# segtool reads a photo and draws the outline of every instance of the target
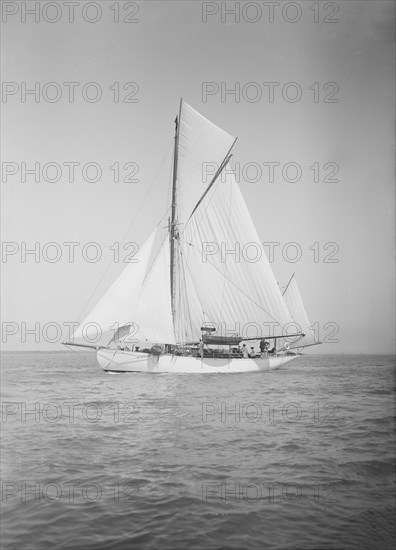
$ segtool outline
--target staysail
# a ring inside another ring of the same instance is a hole
[[[74,339],[84,338],[86,340],[94,339],[98,334],[98,329],[102,335],[134,321],[133,314],[136,304],[146,272],[152,249],[155,235],[157,230],[155,229],[138,252],[136,256],[137,262],[129,263],[91,311],[79,325],[73,335]]]
[[[172,318],[170,288],[170,271],[169,240],[165,238],[155,259],[142,284],[134,314],[134,318],[138,327],[136,338],[152,342],[161,343],[176,344]]]

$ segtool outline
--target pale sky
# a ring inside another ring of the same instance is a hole
[[[58,22],[48,23],[45,18],[55,18],[55,11],[23,18],[21,2],[9,2],[2,29],[3,83],[9,83],[2,104],[2,240],[17,253],[3,258],[2,321],[17,323],[17,333],[8,337],[3,350],[61,349],[60,340],[67,337],[66,327],[58,343],[51,343],[41,334],[37,343],[31,335],[22,341],[23,322],[28,329],[80,320],[83,307],[94,304],[125,264],[114,262],[112,243],[124,243],[133,241],[141,245],[165,211],[169,185],[174,120],[181,97],[209,119],[238,138],[232,163],[262,165],[262,175],[256,183],[241,177],[240,185],[262,243],[277,242],[272,267],[281,287],[295,271],[310,320],[318,326],[321,340],[330,336],[332,323],[338,325],[337,342],[314,347],[316,353],[394,353],[394,216],[394,2],[374,1],[319,2],[317,13],[309,9],[313,2],[298,2],[301,19],[291,24],[282,15],[283,2],[275,10],[272,24],[265,8],[260,19],[252,23],[253,11],[241,12],[240,23],[230,14],[222,23],[221,3],[192,1],[140,1],[135,23],[114,22],[113,2],[99,2],[103,13],[95,24],[83,20],[84,2],[77,4],[73,24],[64,5]],[[220,92],[203,99],[202,88],[204,81],[228,88],[254,83],[248,91],[262,90],[262,98],[254,103],[242,93],[238,103],[231,94],[222,103]],[[21,182],[21,167],[53,162],[63,167],[59,182],[34,181],[32,174]],[[108,168],[119,162],[122,178],[134,168],[122,169],[126,162],[138,164],[137,183],[114,183],[114,170]],[[80,167],[92,161],[99,164],[104,175],[96,184],[83,180]],[[94,264],[84,260],[81,252],[84,244],[95,241],[102,250],[102,259]],[[301,167],[301,180],[295,183],[282,179],[282,167],[292,161]],[[293,241],[301,247],[301,259],[293,264],[282,257],[281,248]],[[90,81],[102,90],[102,98],[94,104],[85,100],[80,90]],[[297,103],[284,100],[281,89],[289,82],[297,83],[303,94]],[[59,243],[63,255],[57,263],[48,262],[42,248],[49,242]],[[127,81],[139,84],[136,104],[121,101],[134,88],[122,89]],[[30,254],[23,263],[22,242],[32,249],[37,241],[41,250],[38,263]],[[31,93],[23,103],[22,87],[33,88],[36,81],[41,91],[37,103]],[[80,162],[74,182],[68,182],[67,162]],[[74,263],[69,262],[68,248],[61,243],[78,241]],[[279,162],[273,183],[268,182],[267,162]],[[69,102],[65,82],[77,82],[74,102]],[[134,10],[133,3],[119,2],[121,19]],[[325,163],[336,163],[338,182],[323,182],[333,166]],[[58,84],[62,94],[58,102],[49,101],[57,89],[44,86],[51,81]],[[268,82],[277,82],[273,103],[268,100]],[[202,23],[202,10],[219,10]],[[338,262],[328,263],[323,260],[333,251]],[[116,81],[119,85],[121,102],[115,103]],[[319,167],[319,182],[314,182],[314,164]],[[334,90],[335,103],[323,101]],[[337,14],[330,14],[329,4],[339,7]],[[18,171],[5,179],[4,170],[14,170]],[[86,17],[93,19],[95,12],[85,11]],[[91,302],[86,301],[100,282]],[[294,19],[295,13],[290,7],[287,16]],[[326,16],[339,22],[322,22]]]

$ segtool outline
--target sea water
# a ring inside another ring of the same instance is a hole
[[[395,540],[394,499],[394,387],[395,375],[393,356],[306,355],[277,371],[228,375],[104,374],[96,364],[95,355],[70,353],[9,353],[2,356],[3,401],[2,406],[3,449],[2,469],[3,549],[185,549],[189,548],[277,549],[392,548]]]

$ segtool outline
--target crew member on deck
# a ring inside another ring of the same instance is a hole
[[[269,347],[269,342],[264,339],[263,338],[260,342],[260,349],[261,355],[265,354],[265,356],[267,355]]]
[[[246,344],[243,344],[241,349],[243,358],[248,358],[248,352]]]
[[[204,344],[202,339],[200,339],[198,347],[199,356],[200,355],[202,359],[204,355]]]

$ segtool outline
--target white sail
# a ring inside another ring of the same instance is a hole
[[[282,335],[286,324],[292,323],[292,319],[283,299],[269,263],[261,246],[259,238],[242,195],[228,164],[224,173],[219,177],[203,199],[180,235],[180,246],[184,253],[185,261],[200,303],[200,308],[204,312],[206,319],[217,326],[218,334],[226,335],[232,332],[238,332],[245,337],[266,336],[272,328],[274,335]]]
[[[171,307],[170,284],[170,270],[169,241],[167,237],[163,242],[161,247],[142,285],[134,315],[134,319],[138,327],[138,331],[134,337],[140,340],[147,340],[151,342],[172,344],[176,343],[174,331]]]
[[[180,108],[177,157],[177,220],[179,227],[183,228],[194,208],[210,183],[215,171],[221,165],[231,148],[235,138],[208,120],[182,100]]]
[[[298,348],[316,344],[295,280],[291,281],[283,296],[278,286],[238,184],[228,162],[235,138],[206,119],[185,102],[181,101],[176,133],[171,212],[166,237],[155,229],[138,253],[138,262],[129,264],[75,331],[74,339],[96,337],[98,327],[102,332],[115,331],[115,336],[106,350],[98,347],[98,360],[105,370],[117,372],[239,372],[275,368],[296,357],[283,352],[260,358],[261,364],[257,365],[257,360],[227,356],[220,351],[214,353],[207,366],[207,357],[181,355],[179,367],[174,366],[181,351],[170,350],[130,349],[128,343],[167,344],[197,342],[202,334],[201,326],[216,327],[215,337],[234,336],[244,339],[276,336],[276,350],[287,349],[285,334],[303,332],[306,336],[297,338],[289,347]],[[184,352],[191,354],[191,347]],[[225,343],[218,338],[217,344]]]
[[[98,327],[102,334],[114,329],[121,327],[134,321],[133,315],[136,304],[146,272],[152,249],[156,230],[154,230],[136,255],[137,262],[128,264],[96,305],[79,325],[74,334],[74,339],[83,338],[87,340],[94,339],[98,334]]]
[[[291,349],[300,348],[320,343],[315,340],[315,334],[311,327],[302,299],[298,287],[295,277],[293,276],[282,295],[295,323],[300,327],[301,331],[305,336],[298,339],[290,339],[288,342]]]
[[[202,324],[207,320],[197,294],[197,289],[191,276],[190,268],[185,260],[182,247],[179,247],[178,254],[178,263],[179,267],[177,276],[178,286],[177,284],[178,291],[175,298],[176,305],[175,326],[175,330],[178,342],[196,342],[202,337],[201,330]]]

